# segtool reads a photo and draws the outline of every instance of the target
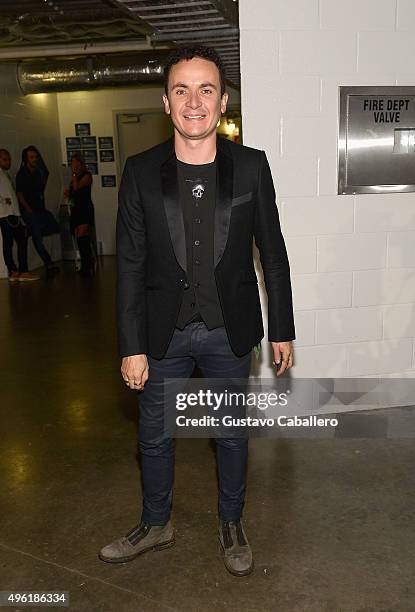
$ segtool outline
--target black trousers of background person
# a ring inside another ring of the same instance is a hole
[[[13,215],[13,216],[4,217],[0,218],[0,225],[3,243],[3,255],[5,263],[9,273],[18,271],[20,273],[28,272],[28,262],[27,258],[28,244],[27,230],[26,228],[18,217]],[[13,256],[13,244],[15,240],[17,246],[18,268],[15,263]]]
[[[236,356],[231,349],[225,327],[208,330],[204,322],[192,322],[182,330],[176,328],[166,354],[162,359],[155,359],[148,355],[149,377],[142,391],[138,391],[139,401],[139,447],[140,451],[143,488],[143,507],[141,520],[153,525],[163,524],[169,521],[172,503],[175,457],[175,439],[164,435],[164,378],[178,378],[189,379],[196,364],[205,378],[249,379],[252,350],[240,357]],[[223,438],[219,436],[216,440],[216,454],[219,482],[219,495],[218,512],[221,520],[235,520],[241,517],[245,497],[248,449],[248,437]]]

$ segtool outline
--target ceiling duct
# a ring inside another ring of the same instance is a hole
[[[220,55],[224,64],[228,80],[235,86],[239,87],[240,81],[239,52],[239,27],[238,4],[236,0],[113,0],[114,3],[123,8],[128,15],[136,18],[141,25],[151,29],[150,40],[156,43],[168,41],[177,45],[188,44],[204,44],[214,47]]]
[[[163,83],[163,68],[164,62],[169,53],[169,50],[154,50],[150,52],[128,54],[100,55],[96,56],[22,61],[17,64],[17,78],[21,91],[25,94],[86,90],[108,87],[122,87],[132,85],[158,83]]]

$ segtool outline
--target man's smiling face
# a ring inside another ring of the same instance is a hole
[[[190,60],[182,60],[172,66],[169,76],[168,89],[168,96],[162,95],[166,113],[171,114],[172,121],[175,129],[186,139],[203,140],[215,131],[221,113],[225,112],[228,96],[226,92],[221,96],[219,70],[213,62],[201,58],[195,57]]]

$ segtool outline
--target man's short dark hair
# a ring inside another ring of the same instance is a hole
[[[6,153],[4,154],[7,154],[10,158],[10,153],[7,149],[3,148],[0,148],[0,154]]]
[[[168,58],[164,66],[164,85],[166,96],[168,93],[168,83],[171,67],[183,60],[190,60],[196,57],[213,62],[218,67],[221,90],[221,96],[226,92],[226,77],[223,63],[219,55],[215,49],[201,45],[193,45],[191,46],[183,46],[179,47],[172,52]]]

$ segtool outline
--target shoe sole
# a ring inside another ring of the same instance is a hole
[[[40,276],[39,278],[31,278],[17,279],[18,282],[36,282],[34,281],[40,280]]]
[[[163,543],[150,546],[142,549],[138,552],[133,555],[130,555],[126,557],[114,558],[110,558],[102,556],[101,553],[98,553],[98,557],[103,561],[109,563],[122,563],[130,561],[134,559],[145,552],[154,551],[154,552],[166,549],[172,547],[175,543],[174,537],[173,539]]]
[[[252,573],[254,569],[254,561],[251,566],[247,570],[239,571],[239,572],[234,570],[229,567],[224,562],[225,567],[229,573],[235,576],[240,577],[246,576]]]

